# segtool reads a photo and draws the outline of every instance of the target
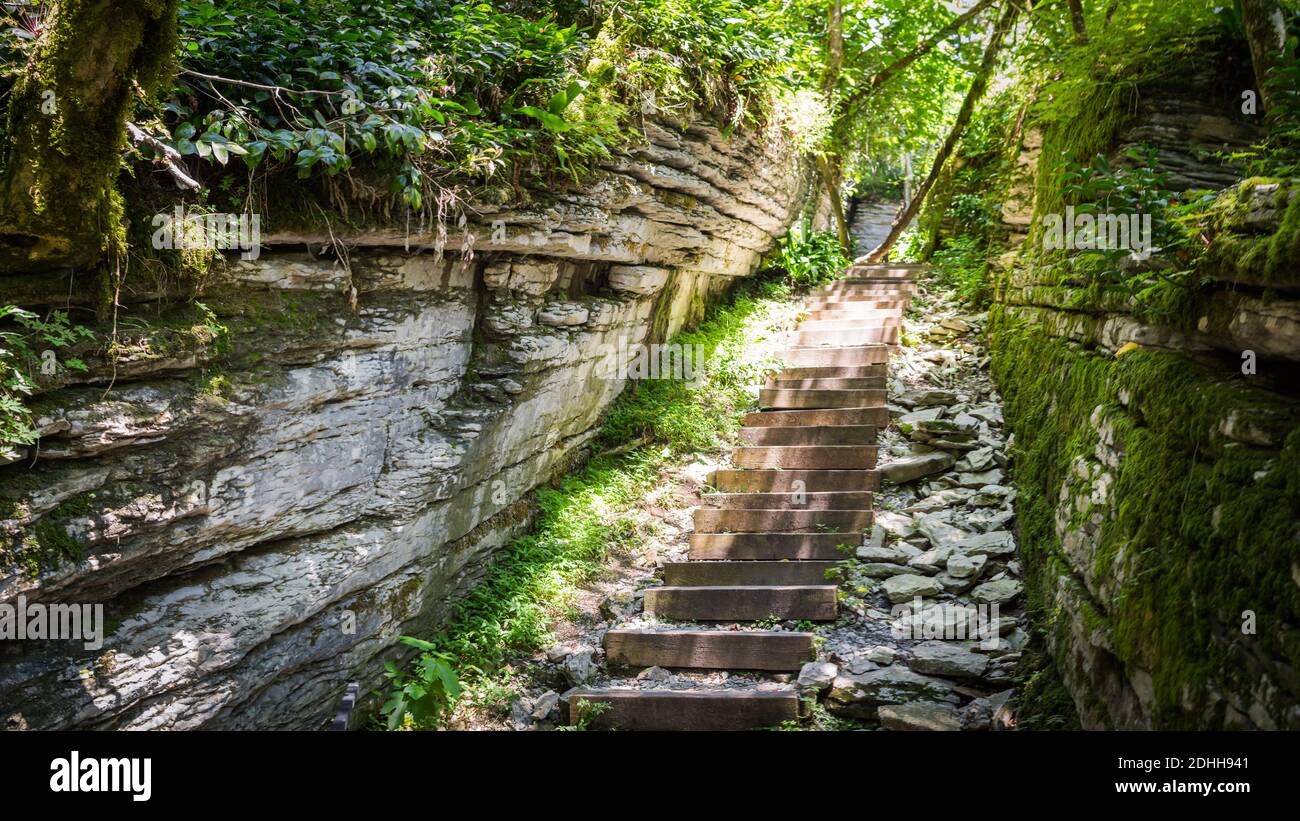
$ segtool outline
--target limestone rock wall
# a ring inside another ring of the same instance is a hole
[[[1238,180],[1239,173],[1213,158],[1245,147],[1259,134],[1235,113],[1235,91],[1213,92],[1213,80],[1190,71],[1155,88],[1141,89],[1131,116],[1115,137],[1115,163],[1128,145],[1153,144],[1172,187],[1220,189],[1209,250],[1176,304],[1151,307],[1131,288],[1113,287],[1044,263],[1033,247],[1034,202],[1032,197],[1044,135],[1034,128],[1023,134],[1003,224],[1013,250],[1003,257],[992,321],[993,367],[1016,439],[1019,526],[1030,603],[1086,728],[1300,728],[1300,487],[1300,395],[1296,390],[1300,259],[1289,233],[1297,181]],[[1157,254],[1155,260],[1128,268],[1129,281],[1150,285],[1178,264]]]
[[[337,234],[275,233],[258,261],[238,262],[200,294],[201,309],[140,303],[123,312],[120,353],[38,399],[41,441],[23,461],[0,468],[0,603],[105,603],[110,629],[102,649],[50,642],[5,642],[0,649],[0,716],[6,728],[319,728],[331,718],[348,681],[375,688],[398,635],[433,629],[479,576],[494,551],[529,525],[528,493],[567,467],[592,436],[601,412],[625,387],[615,356],[629,345],[666,339],[746,275],[813,198],[809,169],[777,133],[726,137],[710,125],[649,125],[646,143],[581,188],[547,193],[525,208],[488,207],[444,233],[410,234],[404,227]],[[11,292],[32,293],[32,280],[13,280]],[[132,311],[151,317],[137,334]]]

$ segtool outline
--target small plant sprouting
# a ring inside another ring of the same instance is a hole
[[[393,730],[404,726],[408,713],[415,728],[427,728],[442,725],[449,719],[462,692],[458,676],[451,664],[452,656],[436,651],[435,644],[404,635],[400,640],[402,644],[419,649],[422,653],[410,672],[400,669],[391,661],[385,664],[385,676],[392,682],[393,692],[380,711],[388,717],[387,728]]]
[[[609,702],[602,702],[579,699],[574,702],[570,708],[573,712],[573,717],[570,724],[557,727],[557,731],[588,731],[593,720],[611,708]]]

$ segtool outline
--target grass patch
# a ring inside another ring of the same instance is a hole
[[[711,311],[699,328],[676,335],[672,343],[702,347],[703,369],[694,385],[682,380],[645,380],[631,386],[609,407],[596,441],[598,449],[644,439],[644,444],[628,454],[598,456],[559,483],[536,492],[538,515],[533,532],[514,540],[497,555],[482,582],[456,606],[445,628],[430,639],[431,649],[423,655],[444,654],[453,657],[470,700],[477,703],[476,691],[496,691],[495,703],[508,703],[498,691],[511,672],[503,667],[513,658],[540,650],[553,642],[552,625],[571,611],[579,587],[597,577],[610,555],[635,548],[648,525],[638,511],[665,469],[685,461],[686,454],[719,450],[731,444],[742,414],[756,405],[751,388],[775,365],[762,342],[785,314],[793,315],[788,286],[771,280],[744,284],[734,300]]]

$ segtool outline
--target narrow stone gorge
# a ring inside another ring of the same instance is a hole
[[[817,730],[1300,730],[1300,0],[968,0],[689,0],[311,0],[22,0],[0,3],[0,728],[18,730],[812,729]]]
[[[171,335],[133,338],[131,311],[149,311],[159,294],[138,294],[118,322],[132,350],[115,364],[102,362],[39,401],[40,449],[1,469],[5,544],[0,601],[106,602],[110,629],[102,647],[6,644],[0,675],[0,712],[8,728],[320,728],[331,716],[348,681],[373,688],[398,635],[436,628],[497,548],[529,525],[527,494],[578,458],[604,408],[625,386],[618,359],[639,343],[659,341],[695,319],[738,278],[748,276],[795,218],[815,205],[807,166],[777,132],[726,137],[707,124],[648,124],[646,143],[580,188],[534,194],[534,204],[518,209],[490,207],[446,233],[407,233],[401,226],[349,234],[276,232],[259,260],[238,262],[199,296],[211,314],[166,313]],[[23,280],[27,302],[54,301],[67,282]],[[217,351],[207,326],[228,326],[227,350]]]

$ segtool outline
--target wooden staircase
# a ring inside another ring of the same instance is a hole
[[[889,346],[897,344],[902,315],[915,288],[915,265],[857,265],[844,278],[816,289],[807,300],[807,317],[789,337],[782,359],[785,366],[760,389],[760,411],[746,415],[732,469],[716,470],[704,505],[695,511],[688,561],[664,567],[664,585],[645,590],[645,611],[669,621],[722,622],[773,620],[834,621],[837,617],[837,587],[826,574],[861,542],[873,523],[874,493],[878,488],[876,432],[889,422],[885,385]],[[662,730],[736,730],[777,725],[798,716],[798,695],[792,686],[770,688],[650,689],[577,687],[564,695],[571,724],[585,719],[594,728]],[[812,633],[768,630],[608,630],[604,642],[608,665],[795,673],[815,656]],[[583,703],[602,703],[601,711],[583,710]]]

